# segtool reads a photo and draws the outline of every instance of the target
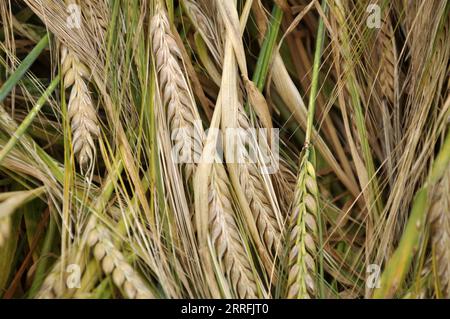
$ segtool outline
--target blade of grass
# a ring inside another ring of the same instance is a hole
[[[264,87],[273,53],[280,27],[283,14],[282,10],[275,4],[272,14],[272,18],[269,24],[269,27],[263,42],[252,79],[252,80],[256,85],[259,90],[262,91]]]
[[[37,265],[36,271],[34,275],[34,279],[31,287],[29,291],[29,297],[33,298],[37,292],[42,283],[45,278],[45,274],[48,269],[49,261],[47,254],[51,251],[52,245],[55,238],[56,230],[57,225],[55,220],[50,214],[50,220],[48,228],[45,236],[44,243],[40,252],[41,257]]]
[[[306,133],[305,138],[305,147],[307,148],[310,142],[313,128],[314,115],[316,106],[316,102],[318,94],[319,80],[319,74],[321,62],[321,58],[324,44],[325,31],[323,18],[319,17],[319,24],[317,32],[317,36],[314,59],[312,79],[308,109]],[[324,287],[323,283],[324,281],[323,258],[322,225],[321,211],[318,208],[317,213],[318,235],[319,252],[319,274],[320,278],[319,283],[319,294],[321,298],[324,298]],[[327,4],[325,0],[323,0],[321,5],[324,12],[326,13]],[[315,166],[315,160],[312,164]]]
[[[47,46],[49,42],[49,37],[47,33],[38,43],[33,49],[25,58],[15,71],[8,79],[3,85],[0,90],[0,102],[1,104],[15,86],[22,78],[24,75],[41,53]]]
[[[39,112],[42,107],[53,92],[56,88],[59,83],[60,79],[60,75],[57,75],[50,84],[49,86],[43,94],[38,100],[35,105],[25,118],[11,137],[7,144],[5,146],[0,152],[0,165],[4,159],[15,145],[16,145],[17,141],[21,138],[31,124],[34,119]]]

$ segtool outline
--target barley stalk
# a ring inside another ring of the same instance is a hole
[[[343,46],[345,80],[348,92],[351,98],[351,106],[350,111],[352,118],[351,124],[354,131],[357,150],[352,150],[352,155],[355,161],[362,162],[357,167],[358,175],[365,199],[368,210],[375,221],[380,216],[383,206],[379,192],[379,185],[375,170],[375,165],[369,143],[368,129],[366,125],[367,121],[364,114],[363,105],[361,98],[358,93],[358,84],[356,80],[356,76],[354,63],[351,63],[354,59],[361,57],[354,53],[351,48],[351,43],[353,39],[349,37],[349,31],[345,28],[343,28],[342,36],[344,47]],[[339,3],[341,12],[337,16],[339,23],[345,24],[345,20],[343,16],[344,12],[350,9],[343,7],[348,3]],[[370,204],[375,202],[375,206]]]
[[[271,202],[268,187],[260,173],[257,164],[251,162],[238,165],[238,175],[239,183],[244,191],[245,198],[248,204],[257,228],[259,231],[259,237],[265,245],[267,250],[273,257],[278,254],[281,242],[280,240],[281,234],[280,228],[275,211]],[[208,43],[210,30],[204,21],[204,16],[197,4],[191,3],[193,1],[186,1],[186,6],[193,16],[192,20],[196,20],[197,27],[202,30],[203,39]],[[238,109],[238,119],[239,127],[245,130],[250,128],[250,124],[243,107],[239,104]],[[254,149],[257,148],[251,143],[248,145],[240,144],[238,149],[243,150],[248,146]],[[218,11],[215,23],[211,25],[219,25],[221,21],[220,13]],[[219,4],[216,2],[206,2],[206,4],[214,6]],[[222,41],[217,40],[217,47]],[[219,65],[223,63],[220,58]]]
[[[238,298],[256,298],[257,294],[257,289],[251,266],[244,248],[243,244],[234,216],[229,188],[225,171],[219,164],[213,164],[211,172],[209,192],[209,229],[211,238],[214,245],[216,255],[226,276],[231,283],[232,289]]]
[[[11,220],[9,216],[1,218],[0,219],[0,248],[5,244],[8,239],[10,235],[11,229]]]
[[[5,298],[359,298],[450,298],[450,135],[449,131],[450,83],[449,1],[354,1],[332,0],[308,1],[168,0],[117,1],[109,0],[26,0],[0,2],[1,36],[0,79],[0,297]],[[60,85],[59,99],[50,98]]]
[[[95,159],[96,149],[94,140],[99,136],[100,130],[98,125],[97,116],[88,87],[88,80],[90,73],[86,65],[68,48],[63,46],[61,51],[62,57],[62,70],[64,86],[67,89],[71,88],[68,106],[68,115],[71,122],[71,126],[73,142],[73,151],[78,157],[78,161],[81,167],[88,172],[92,167]]]
[[[437,275],[440,285],[441,290],[445,298],[450,298],[450,199],[447,194],[450,194],[450,170],[449,168],[443,178],[435,188],[433,204],[432,204],[430,212],[432,245],[433,245],[435,249],[437,268]]]
[[[88,261],[88,265],[83,270],[83,276],[92,271],[96,273],[95,278],[99,273],[96,269],[93,271],[92,266],[96,266],[98,260],[101,266],[101,273],[111,275],[113,281],[122,291],[125,296],[131,299],[138,298],[153,299],[153,295],[149,290],[144,283],[143,279],[137,274],[133,268],[125,259],[122,253],[113,240],[112,234],[105,226],[101,225],[99,221],[95,215],[91,215],[86,225],[80,246],[75,246],[64,260],[61,256],[52,269],[44,281],[36,297],[50,299],[66,296],[71,296],[72,292],[68,290],[63,281],[67,275],[61,267],[68,264],[73,263],[82,266]],[[102,194],[96,199],[94,210],[100,212],[104,210],[107,202],[112,194],[113,189],[112,185],[116,180],[117,176],[121,171],[123,166],[119,163],[116,174],[111,174],[105,182]],[[95,260],[90,261],[90,256],[87,255],[86,245],[91,248]]]

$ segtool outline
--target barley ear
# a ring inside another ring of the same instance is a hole
[[[380,72],[379,79],[382,96],[386,99],[392,108],[395,104],[395,88],[398,75],[397,64],[397,60],[398,60],[395,42],[395,36],[393,27],[389,15],[389,11],[387,11],[383,20],[379,35],[380,64]]]
[[[171,133],[172,142],[184,146],[179,149],[178,157],[183,158],[186,156],[186,151],[191,156],[199,158],[201,154],[204,135],[203,128],[201,127],[200,118],[189,86],[181,65],[182,61],[181,53],[173,36],[170,29],[170,24],[165,10],[159,2],[157,2],[155,15],[152,17],[150,31],[151,29],[152,47],[156,70],[158,77],[158,84],[162,101],[165,109],[165,114]],[[185,176],[187,179],[192,176],[195,169],[195,158],[185,164]]]
[[[63,281],[63,277],[61,273],[61,262],[59,259],[52,268],[50,272],[46,277],[41,286],[35,297],[35,298],[40,299],[53,299],[62,297],[65,290]]]
[[[96,152],[95,142],[94,141],[100,134],[96,111],[94,107],[88,85],[88,78],[90,73],[86,65],[68,48],[64,46],[62,48],[62,67],[63,81],[65,89],[71,88],[68,105],[68,115],[70,119],[70,123],[72,132],[73,146],[73,151],[77,156],[79,164],[84,171],[89,172],[93,166]]]
[[[215,249],[215,253],[223,270],[231,285],[234,293],[238,298],[256,298],[257,294],[257,287],[255,281],[253,272],[237,225],[235,219],[231,201],[232,200],[225,170],[218,164],[213,164],[211,172],[211,176],[209,194],[209,229],[211,238]]]
[[[244,190],[245,195],[249,204],[262,240],[271,256],[274,257],[278,255],[281,247],[281,233],[276,216],[268,197],[265,187],[264,182],[260,176],[256,165],[252,163],[243,164],[239,167],[240,179],[241,184]]]
[[[268,252],[272,257],[279,255],[281,248],[281,232],[276,213],[270,200],[266,185],[261,173],[258,170],[258,165],[251,162],[239,164],[239,180],[244,192],[246,198],[248,202],[262,241],[265,245]],[[238,119],[240,127],[246,130],[250,128],[249,120],[245,114],[242,108],[238,110]],[[253,153],[257,151],[254,142],[246,143],[239,140],[241,149],[253,148]]]
[[[316,281],[315,279],[316,267],[315,259],[317,250],[315,242],[318,234],[317,220],[318,208],[318,189],[316,179],[315,169],[309,158],[309,149],[307,147],[301,161],[300,170],[294,195],[293,207],[290,212],[288,230],[289,249],[288,254],[288,285],[287,298],[292,299],[306,299],[315,297],[316,293]]]
[[[121,289],[126,297],[130,299],[154,299],[154,296],[144,282],[144,281],[134,269],[125,259],[121,251],[117,248],[112,239],[110,232],[106,227],[96,224],[90,231],[87,238],[87,243],[93,250],[93,254],[95,258],[101,265],[103,272],[107,275],[111,275],[115,285]]]

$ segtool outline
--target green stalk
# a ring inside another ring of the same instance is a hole
[[[433,185],[441,179],[445,172],[449,168],[450,160],[450,128],[446,136],[442,147],[435,159],[433,164],[432,169],[427,181],[429,184]]]
[[[33,49],[25,58],[14,72],[3,85],[0,90],[0,103],[2,103],[12,90],[15,86],[21,79],[24,75],[41,53],[47,46],[49,42],[49,37],[47,33],[38,43]]]
[[[259,90],[262,91],[264,87],[273,53],[280,27],[283,13],[279,6],[275,5],[272,12],[272,18],[269,24],[269,27],[265,36],[263,43],[261,47],[261,51],[256,65],[252,80],[256,85]]]
[[[268,30],[267,30],[262,44],[261,49],[253,75],[252,80],[260,92],[263,90],[268,73],[269,68],[280,27],[281,22],[283,13],[279,6],[275,5],[272,12],[272,18],[269,24]],[[246,103],[244,107],[245,111],[253,116],[254,113],[250,113],[249,103]]]
[[[19,126],[3,149],[0,152],[0,165],[4,159],[16,144],[18,140],[22,137],[32,122],[39,112],[42,107],[56,88],[60,80],[60,75],[57,75],[43,94],[38,100],[36,104],[28,114],[21,124]]]
[[[321,16],[319,20],[315,50],[310,96],[308,106],[307,123],[305,139],[305,145],[306,153],[309,154],[309,145],[311,141],[311,133],[312,133],[317,96],[319,84],[319,74],[325,34],[324,22]],[[320,298],[324,298],[324,278],[323,261],[322,220],[320,210],[319,208],[317,211],[318,239],[319,249],[319,274],[320,278],[318,288],[319,286],[319,294]],[[323,0],[321,5],[324,12],[327,12],[327,5],[325,0]],[[315,158],[312,163],[315,170]],[[312,149],[312,153],[314,154],[314,149]]]
[[[169,20],[171,24],[174,24],[175,15],[174,12],[174,5],[173,0],[166,0],[165,3],[166,1],[167,11],[168,9]]]
[[[308,108],[307,125],[306,129],[305,144],[308,145],[311,141],[311,136],[315,111],[316,103],[319,81],[319,72],[321,61],[321,57],[323,48],[324,36],[324,23],[322,18],[320,16],[315,50],[312,78],[311,87]],[[326,8],[326,1],[322,1],[322,8],[325,12]]]
[[[49,263],[49,259],[47,255],[51,250],[56,231],[56,222],[54,218],[50,214],[50,220],[48,230],[47,230],[43,246],[41,252],[41,257],[38,263],[31,288],[30,287],[29,294],[30,298],[33,298],[36,294],[45,278],[45,274]]]
[[[376,290],[373,296],[375,298],[390,298],[394,296],[396,292],[403,282],[410,267],[415,253],[419,247],[420,239],[426,220],[426,213],[430,203],[428,194],[431,189],[442,177],[450,163],[450,130],[446,136],[444,143],[433,164],[432,169],[423,187],[419,189],[415,196],[406,228],[402,236],[398,247],[388,262],[382,275],[380,284],[380,288]]]

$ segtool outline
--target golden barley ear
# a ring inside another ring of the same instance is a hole
[[[279,255],[281,248],[281,231],[277,219],[276,214],[270,201],[264,180],[257,164],[252,162],[247,162],[239,165],[238,171],[240,184],[241,184],[246,198],[248,202],[261,238],[265,245],[270,255],[274,258]],[[249,120],[245,114],[242,106],[238,118],[240,127],[246,130],[250,128]],[[246,145],[242,144],[241,148],[246,149],[246,147],[255,148],[251,141],[250,145]]]
[[[90,73],[86,65],[67,47],[63,45],[61,53],[63,81],[65,89],[70,89],[70,93],[68,103],[68,115],[70,122],[72,133],[73,147],[73,151],[77,156],[78,161],[83,171],[88,172],[91,170],[94,164],[96,152],[95,140],[100,135],[100,131],[96,111],[94,107],[90,91],[88,86]]]
[[[63,296],[65,289],[60,270],[60,261],[58,261],[53,267],[49,274],[47,275],[35,297],[37,299],[54,299]]]
[[[144,282],[144,281],[131,265],[126,260],[119,248],[113,242],[110,232],[106,227],[102,226],[97,223],[89,233],[88,236],[88,245],[93,248],[93,253],[95,258],[101,265],[103,272],[107,275],[111,275],[114,284],[122,290],[127,298],[132,299],[153,299],[155,298]]]
[[[297,178],[292,169],[284,159],[280,159],[279,166],[279,170],[278,174],[274,177],[274,181],[279,199],[280,207],[284,217],[286,216],[288,211],[292,204],[296,182],[297,182]]]
[[[259,231],[260,236],[267,248],[269,253],[274,257],[278,255],[281,247],[281,233],[275,213],[268,198],[264,183],[259,174],[257,165],[251,163],[240,165],[239,169],[240,177],[240,182],[243,188],[246,197],[249,204]]]
[[[385,14],[379,34],[380,68],[379,83],[381,90],[382,97],[384,97],[392,108],[395,104],[395,99],[396,87],[398,79],[398,72],[397,68],[398,60],[398,56],[395,39],[394,29],[389,14],[388,9]]]
[[[309,150],[307,146],[305,152],[301,160],[300,170],[294,195],[293,205],[289,217],[288,233],[287,237],[289,242],[288,261],[288,273],[287,298],[292,299],[305,299],[315,297],[316,293],[316,266],[315,259],[317,250],[315,241],[317,237],[318,231],[316,218],[318,213],[318,190],[315,169],[309,157]]]
[[[225,275],[231,283],[232,289],[238,298],[256,298],[257,294],[257,288],[253,272],[237,225],[235,219],[235,215],[232,205],[232,200],[227,179],[226,173],[223,167],[218,164],[213,164],[211,172],[209,190],[209,229],[211,238],[214,245],[216,255]]]
[[[155,65],[158,77],[158,82],[161,98],[165,109],[165,113],[171,134],[171,138],[177,143],[181,143],[189,148],[190,155],[194,157],[200,158],[204,136],[203,129],[199,121],[200,117],[194,103],[192,95],[186,78],[181,65],[182,56],[176,42],[171,33],[169,21],[165,11],[158,2],[155,14],[152,18],[151,23],[152,50],[153,50]],[[192,176],[195,168],[195,164],[189,163],[185,165],[185,177],[188,178]],[[185,147],[179,149],[179,156],[182,158]]]

